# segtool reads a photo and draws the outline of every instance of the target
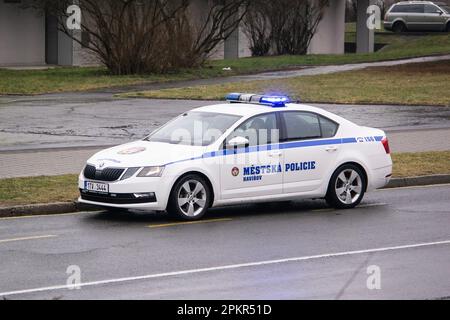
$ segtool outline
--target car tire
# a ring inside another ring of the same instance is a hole
[[[189,174],[177,181],[172,189],[169,199],[167,210],[168,214],[173,217],[179,219],[191,221],[201,219],[211,205],[212,193],[210,185],[202,176],[195,174]]]
[[[357,206],[363,198],[366,189],[367,183],[365,175],[361,168],[353,164],[344,164],[334,172],[329,182],[327,193],[325,199],[328,204],[333,207],[339,209],[348,209]]]
[[[394,33],[401,33],[407,31],[406,25],[402,22],[397,22],[393,25],[392,29]]]
[[[446,27],[446,31],[449,32],[450,32],[450,22],[448,23],[447,23]]]

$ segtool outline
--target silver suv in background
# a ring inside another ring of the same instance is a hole
[[[450,32],[450,8],[446,3],[423,1],[405,1],[393,4],[386,13],[384,20],[384,28],[395,32],[416,31],[445,31]]]

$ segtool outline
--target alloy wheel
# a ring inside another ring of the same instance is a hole
[[[361,176],[355,170],[351,169],[344,169],[338,176],[336,180],[335,187],[335,192],[339,200],[344,204],[353,204],[358,200],[361,195],[363,186]]]
[[[177,197],[179,210],[185,215],[189,217],[194,217],[198,215],[202,212],[205,207],[207,203],[206,192],[205,188],[201,182],[193,179],[185,182],[179,189]]]

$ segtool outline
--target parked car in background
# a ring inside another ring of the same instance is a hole
[[[385,14],[384,23],[385,29],[394,31],[395,33],[410,31],[445,31],[450,32],[450,6],[444,3],[425,1],[406,1],[393,4]]]

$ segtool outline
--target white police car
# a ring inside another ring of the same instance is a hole
[[[209,207],[245,203],[310,198],[325,198],[330,205],[339,208],[351,208],[360,203],[366,191],[386,186],[391,176],[392,164],[387,137],[382,130],[360,126],[327,111],[307,105],[290,103],[288,97],[233,93],[226,98],[231,103],[206,106],[194,109],[179,116],[141,140],[100,151],[89,159],[86,166],[79,176],[80,202],[113,208],[163,210],[180,218],[188,220],[200,219]]]

